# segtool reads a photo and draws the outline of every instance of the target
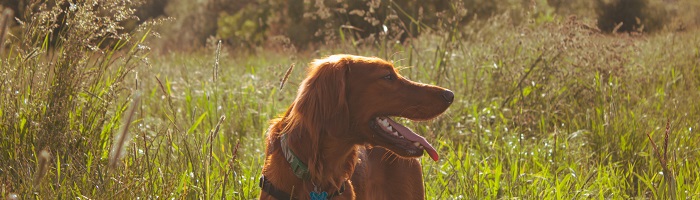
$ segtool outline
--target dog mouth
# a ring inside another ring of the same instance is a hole
[[[380,136],[390,143],[394,147],[386,147],[392,149],[403,150],[403,152],[395,152],[409,157],[417,157],[422,156],[424,149],[435,162],[439,159],[437,152],[425,138],[417,134],[408,128],[396,122],[390,118],[385,116],[377,117],[370,121],[370,127]]]

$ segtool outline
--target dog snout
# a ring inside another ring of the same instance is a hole
[[[446,89],[446,90],[443,91],[442,94],[443,99],[448,103],[452,103],[454,99],[454,93],[451,91]]]

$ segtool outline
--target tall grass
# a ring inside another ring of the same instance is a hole
[[[443,86],[456,92],[455,102],[441,118],[427,122],[410,122],[406,124],[429,139],[442,155],[438,162],[422,159],[427,199],[484,199],[511,198],[578,199],[587,198],[610,199],[691,199],[700,198],[700,168],[697,127],[700,108],[694,101],[700,94],[700,40],[696,30],[662,32],[651,35],[602,34],[591,20],[549,15],[512,15],[507,13],[485,20],[461,24],[444,20],[443,29],[421,33],[420,38],[400,44],[388,36],[363,45],[347,36],[339,47],[326,47],[314,52],[259,51],[254,53],[231,50],[214,43],[210,48],[198,52],[150,54],[142,47],[147,32],[99,36],[87,43],[75,34],[81,27],[63,28],[56,38],[49,30],[57,13],[72,12],[60,7],[44,7],[35,18],[20,26],[23,34],[8,35],[10,46],[2,55],[2,113],[2,139],[0,143],[0,196],[10,198],[117,198],[252,199],[260,194],[257,182],[263,162],[265,132],[269,120],[283,112],[292,101],[303,75],[303,68],[311,59],[334,53],[352,53],[386,58],[401,67],[400,73],[413,80]],[[127,122],[132,140],[113,169],[108,171],[110,150],[115,144],[112,139]],[[140,105],[130,104],[134,91],[140,91]],[[128,109],[134,108],[132,120],[125,120]],[[79,4],[76,12],[93,7]]]
[[[52,4],[32,0],[26,9],[36,11],[30,14],[6,37],[9,44],[2,55],[2,96],[1,109],[3,138],[0,142],[1,158],[4,167],[1,174],[3,197],[6,192],[18,192],[21,198],[33,198],[50,197],[63,198],[77,195],[73,191],[83,191],[87,194],[97,194],[114,184],[105,173],[104,165],[100,164],[108,151],[113,130],[118,127],[122,112],[126,106],[120,104],[132,91],[124,81],[147,55],[143,43],[147,33],[121,33],[120,23],[133,15],[132,2],[56,1]],[[33,175],[35,181],[29,181]],[[3,20],[10,16],[3,15]]]

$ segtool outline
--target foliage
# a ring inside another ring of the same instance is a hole
[[[223,11],[218,18],[217,23],[217,38],[222,38],[226,40],[228,44],[245,47],[247,49],[251,49],[256,45],[261,45],[264,41],[264,30],[266,26],[264,23],[269,14],[265,14],[271,10],[269,9],[263,9],[259,6],[255,4],[248,4],[233,14],[229,14]]]

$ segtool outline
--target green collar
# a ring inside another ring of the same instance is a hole
[[[296,156],[288,145],[288,143],[286,139],[287,134],[282,134],[280,137],[280,144],[282,149],[281,149],[286,159],[290,164],[294,174],[298,177],[302,179],[307,179],[310,177],[308,167]]]

